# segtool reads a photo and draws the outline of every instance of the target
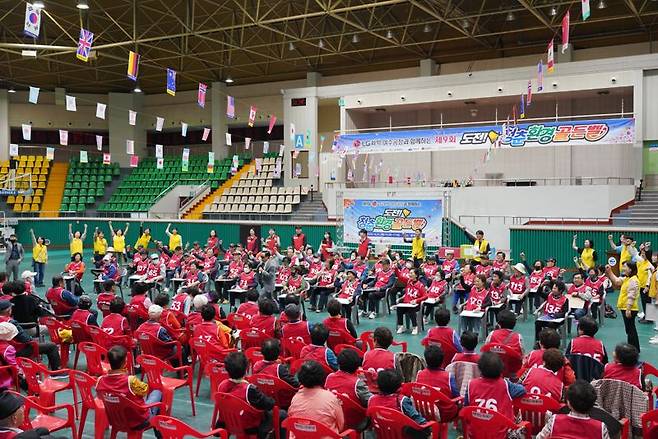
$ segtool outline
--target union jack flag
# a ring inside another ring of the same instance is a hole
[[[88,61],[92,46],[94,34],[84,29],[80,29],[80,34],[76,56],[79,59],[85,62]]]

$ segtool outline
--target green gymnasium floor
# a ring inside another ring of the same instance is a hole
[[[181,389],[176,393],[172,416],[184,421],[201,431],[209,430],[213,407],[209,395],[208,380],[202,380],[200,395],[195,401],[197,413],[196,417],[192,417],[188,394],[185,389]],[[617,319],[606,319],[604,327],[599,330],[598,337],[603,340],[610,355],[616,344],[626,340],[622,320],[619,316]],[[647,342],[654,334],[653,325],[637,324],[642,346],[641,359],[658,365],[658,349]],[[69,259],[68,251],[50,251],[44,284],[49,286],[52,276],[60,273]],[[356,330],[360,332],[374,329],[379,326],[384,325],[394,331],[396,327],[395,314],[388,316],[380,317],[374,320],[362,319]],[[523,335],[526,352],[531,350],[534,336],[534,324],[532,318],[525,322],[520,320],[516,329]],[[396,336],[396,340],[407,341],[409,350],[422,355],[422,348],[419,341],[424,337],[423,332],[414,337],[409,333]],[[93,439],[93,413],[89,415],[85,427],[84,437]],[[86,292],[93,292],[92,279],[91,275],[88,271],[83,280],[83,286]],[[311,322],[321,321],[327,316],[323,314],[310,313],[308,317]],[[71,402],[71,393],[64,392],[65,396],[58,396],[57,403]],[[89,270],[91,253],[88,249],[85,260]],[[616,304],[616,293],[609,297],[609,303]],[[38,294],[43,297],[47,288],[38,288]],[[27,262],[21,266],[21,270],[31,269]],[[81,364],[80,369],[84,371],[84,356],[81,356]],[[457,328],[457,319],[452,319],[451,325]],[[147,433],[145,437],[154,437],[151,433]],[[452,431],[450,437],[456,437]],[[90,296],[95,300],[95,293]],[[70,360],[72,365],[73,355]]]

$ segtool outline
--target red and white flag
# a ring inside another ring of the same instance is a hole
[[[270,134],[271,134],[273,128],[277,119],[275,115],[270,115],[269,123],[269,127],[267,133]]]
[[[567,11],[563,18],[562,23],[562,48],[561,50],[564,55],[569,46],[569,34],[570,18],[570,14],[568,10]]]
[[[109,153],[104,153],[103,156],[103,164],[106,165],[110,165],[111,163],[111,154]]]
[[[249,127],[253,127],[255,120],[257,108],[253,106],[250,106],[249,115],[248,125]]]
[[[547,71],[551,74],[554,70],[554,41],[552,38],[548,45],[547,56]]]

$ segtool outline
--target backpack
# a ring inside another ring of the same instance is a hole
[[[617,318],[617,314],[615,310],[613,309],[611,305],[607,304],[605,306],[605,316],[606,318],[615,319]]]

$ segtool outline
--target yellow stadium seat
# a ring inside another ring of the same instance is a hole
[[[35,191],[35,195],[39,196],[43,196],[44,192],[43,189],[36,189]]]
[[[13,195],[9,195],[7,199],[7,203],[10,204],[14,204],[15,202],[15,198],[17,198]]]
[[[31,155],[28,156],[28,161],[35,161],[36,157],[37,156]]]
[[[46,189],[46,185],[45,182],[39,182],[38,184],[38,188],[42,189]]]
[[[41,167],[40,173],[43,175],[47,175],[48,173],[48,169],[47,167],[43,167],[42,169]]]
[[[6,168],[9,167],[9,160],[3,160],[0,164],[1,166]]]
[[[23,204],[22,205],[22,211],[27,212],[30,210],[30,204],[25,203]]]
[[[22,201],[26,204],[28,204],[32,203],[32,196],[29,195],[24,197],[24,201]]]
[[[25,172],[25,168],[23,167],[18,167],[16,173],[19,174],[24,174]]]
[[[13,208],[13,211],[16,212],[21,212],[21,207],[23,207],[19,204],[15,204]]]
[[[32,203],[35,204],[33,203],[40,204],[41,202],[41,198],[42,197],[34,195],[36,196],[32,197]]]
[[[45,182],[46,180],[46,175],[42,175],[44,174],[40,175],[39,176],[38,181]]]
[[[24,202],[23,201],[24,197],[22,195],[18,195],[17,197],[16,195],[15,203],[19,204]]]
[[[39,204],[32,204],[30,209],[32,212],[36,212],[39,211]]]

